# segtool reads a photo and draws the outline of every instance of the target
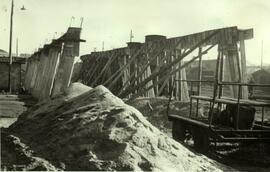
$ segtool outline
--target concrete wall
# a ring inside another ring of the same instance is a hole
[[[81,28],[68,28],[68,31],[61,37],[50,44],[45,46],[37,52],[35,53],[28,59],[25,80],[25,86],[26,90],[30,92],[34,97],[40,99],[38,100],[43,100],[53,96],[59,95],[69,86],[72,74],[74,62],[74,58],[79,55],[79,50],[80,36]]]

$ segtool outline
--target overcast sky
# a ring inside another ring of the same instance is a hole
[[[33,53],[35,49],[40,47],[54,37],[56,32],[58,37],[67,30],[72,16],[76,17],[71,26],[80,26],[80,17],[84,17],[82,36],[87,42],[82,44],[81,49],[81,55],[89,53],[95,48],[101,50],[103,40],[105,43],[105,49],[110,49],[125,46],[129,39],[130,30],[132,29],[134,34],[134,41],[144,42],[144,36],[148,34],[161,34],[170,37],[180,36],[197,32],[213,29],[232,26],[237,26],[242,29],[254,28],[254,39],[246,41],[247,63],[260,64],[262,41],[263,39],[263,54],[265,63],[270,63],[270,52],[269,48],[270,44],[270,0],[15,0],[14,17],[14,31],[13,52],[15,52],[16,38],[19,38],[19,53]],[[0,49],[8,50],[9,36],[9,23],[11,0],[0,0]],[[27,10],[23,11],[19,10],[23,4]]]

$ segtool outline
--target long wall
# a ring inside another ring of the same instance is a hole
[[[59,95],[69,86],[73,69],[74,62],[74,58],[79,55],[79,46],[82,41],[80,38],[81,28],[70,27],[65,34],[58,39],[53,40],[51,44],[47,44],[37,52],[32,55],[27,61],[27,65],[25,79],[25,86],[26,90],[39,100],[43,100],[53,96]]]

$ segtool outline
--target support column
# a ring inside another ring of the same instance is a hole
[[[75,58],[72,53],[73,47],[71,43],[65,43],[63,52],[59,62],[59,65],[55,80],[52,96],[54,96],[61,93],[68,87],[70,83],[71,77],[73,71],[74,59]]]
[[[179,74],[180,72],[179,71],[175,73],[175,80],[176,78],[175,85],[175,96],[176,100],[179,100],[179,95],[178,97],[179,93],[179,86],[181,82],[179,82]],[[178,51],[176,48],[175,53],[175,59],[179,58],[178,57]],[[178,62],[175,66],[177,66],[174,68],[178,69],[180,66]]]
[[[135,58],[133,63],[131,63],[130,68],[130,74],[134,72],[135,72],[134,78],[137,78],[136,80],[134,84],[137,85],[140,81],[140,79],[138,78],[137,77],[139,72],[140,72],[139,68],[140,62],[139,55],[138,57]],[[133,55],[137,53],[136,52],[140,50],[142,45],[142,43],[138,42],[129,42],[127,43],[128,47],[128,52],[127,52],[129,55],[129,59],[133,58]],[[134,93],[137,93],[137,90],[135,90]]]
[[[178,96],[179,101],[188,102],[189,102],[189,95],[187,82],[183,81],[180,80],[184,80],[188,79],[186,77],[186,73],[185,68],[184,68],[179,71],[178,83],[179,85],[179,92]],[[178,65],[181,66],[183,66],[184,65],[183,60],[181,60]],[[179,48],[178,55],[181,56],[182,52],[181,48],[180,50]]]
[[[202,47],[199,47],[199,51],[198,54],[199,58],[198,69],[198,80],[202,81],[200,80],[202,80],[202,56],[201,51],[202,53]],[[198,91],[197,89],[198,95],[201,95],[201,84],[202,86],[201,82],[199,82],[198,83],[198,88],[197,86]]]
[[[237,54],[238,52],[237,48],[237,44],[235,43],[231,45],[227,45],[225,53],[226,58],[225,63],[226,69],[225,73],[225,77],[226,81],[231,82],[239,82],[241,81],[238,74],[239,74],[238,64],[237,60],[238,56]],[[238,87],[236,86],[230,86],[230,89],[231,97],[237,98],[238,94]]]
[[[240,47],[241,63],[241,68],[242,82],[247,83],[247,76],[246,61],[245,47],[244,36],[242,32],[240,34]],[[244,99],[248,99],[248,88],[247,86],[243,86],[242,89],[242,98]]]

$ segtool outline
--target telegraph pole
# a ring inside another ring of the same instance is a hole
[[[13,14],[14,4],[14,0],[12,0],[11,8],[10,23],[10,33],[9,48],[9,64],[8,79],[8,84],[9,92],[10,94],[12,90],[11,87],[11,76],[12,60],[12,42],[13,26]]]
[[[131,29],[130,34],[130,42],[132,42],[132,40],[134,37]]]
[[[11,4],[11,8],[10,23],[10,32],[9,47],[9,60],[8,75],[8,85],[9,93],[13,92],[12,91],[11,79],[12,65],[13,60],[12,55],[12,44],[13,28],[13,21],[14,5],[14,0],[12,0]],[[21,10],[26,10],[24,6],[22,6]],[[18,43],[18,38],[17,40],[17,45]]]

